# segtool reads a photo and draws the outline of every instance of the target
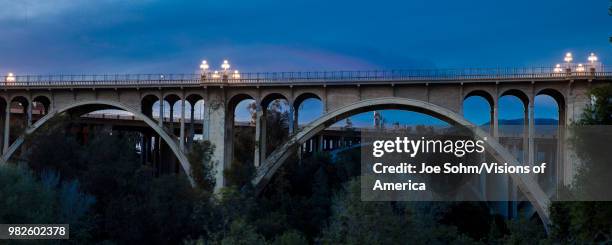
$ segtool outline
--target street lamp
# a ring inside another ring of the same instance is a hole
[[[219,79],[220,77],[220,76],[219,72],[215,70],[213,74],[212,73],[212,78],[215,79]]]
[[[596,71],[596,64],[598,60],[598,58],[594,53],[590,53],[589,57],[588,58],[590,68],[589,68],[592,73]]]
[[[570,61],[573,61],[573,57],[571,52],[567,52],[569,53],[566,53],[564,60],[564,61],[568,63],[568,64],[572,62]]]
[[[210,68],[208,62],[204,59],[200,65],[201,79],[203,80],[207,79],[209,75],[211,79],[225,79],[223,80],[232,79],[240,79],[241,76],[238,70],[230,71],[231,66],[228,60],[226,59],[222,61],[221,67],[222,71],[216,70],[211,73],[210,74],[209,68]]]
[[[585,70],[585,66],[584,68],[583,64],[580,63],[580,65],[579,63],[576,69],[576,72],[584,72]]]
[[[558,73],[562,72],[562,69],[560,64],[556,64],[556,65],[553,71],[556,73]]]
[[[9,72],[5,80],[8,83],[12,83],[16,82],[16,78],[14,74]]]
[[[234,70],[233,75],[232,73],[232,78],[235,79],[239,79],[240,77],[239,71],[238,70]]]
[[[567,52],[564,58],[564,60],[566,63],[566,71],[569,75],[571,72],[571,62],[573,61],[573,57],[571,52]]]
[[[224,71],[224,73],[227,73],[227,71],[230,67],[230,65],[228,61],[229,60],[224,60],[221,66],[221,67]]]
[[[205,79],[208,72],[209,66],[206,60],[202,60],[202,63],[200,65],[201,79],[203,80]]]

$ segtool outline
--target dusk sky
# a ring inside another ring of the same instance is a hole
[[[586,61],[587,53],[596,52],[603,64],[612,59],[612,48],[607,38],[612,34],[612,18],[608,14],[609,1],[600,0],[512,1],[471,0],[465,1],[438,0],[420,1],[331,1],[327,0],[273,1],[269,0],[257,1],[226,0],[220,1],[175,1],[63,0],[47,1],[25,0],[20,1],[0,0],[0,75],[13,72],[18,75],[31,74],[174,73],[194,73],[202,59],[207,59],[215,70],[223,59],[229,59],[234,68],[244,72],[257,71],[371,70],[376,69],[551,66],[561,62],[565,52],[573,52],[576,62]],[[486,122],[485,105],[476,103],[465,114],[472,113],[478,122]],[[552,99],[542,99],[544,117],[554,117],[556,110]],[[500,118],[514,118],[522,116],[521,109],[509,102],[511,112],[500,114]],[[386,115],[390,123],[410,116],[399,113],[391,113]],[[362,117],[358,122],[369,124],[371,116]],[[427,122],[427,119],[414,119],[418,122]]]
[[[474,0],[462,1],[441,0],[415,1],[331,1],[327,0],[289,1],[244,1],[234,0],[212,1],[167,1],[145,0],[135,1],[101,0],[97,1],[73,0],[40,1],[34,0],[0,0],[0,75],[10,71],[17,74],[98,73],[188,73],[195,72],[201,59],[208,59],[216,68],[225,57],[240,71],[292,71],[421,68],[502,67],[553,65],[561,61],[565,52],[574,51],[576,61],[585,60],[589,52],[596,52],[604,63],[612,57],[612,49],[607,39],[612,33],[612,17],[608,16],[608,0],[508,1]]]

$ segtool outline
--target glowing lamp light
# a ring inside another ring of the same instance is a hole
[[[221,68],[225,71],[226,71],[230,68],[230,64],[229,64],[228,60],[224,60],[221,66]]]
[[[209,68],[209,66],[206,60],[205,61],[204,59],[200,65],[200,70],[203,72],[207,71]]]
[[[592,52],[588,58],[588,61],[592,64],[598,61],[598,57],[593,53]]]
[[[557,73],[558,73],[562,72],[562,69],[560,64],[556,64],[555,69],[554,67],[554,72]]]
[[[215,79],[219,79],[220,77],[220,75],[218,71],[214,71],[213,75],[212,73],[212,78]]]
[[[585,66],[584,68],[583,64],[578,64],[577,68],[576,69],[577,72],[584,72],[585,70]]]
[[[237,70],[235,70],[232,75],[232,78],[235,79],[239,79],[240,77],[239,71]]]
[[[14,74],[12,73],[8,73],[7,77],[6,78],[6,82],[16,82],[16,78]]]
[[[570,63],[573,61],[573,57],[571,52],[567,52],[564,58],[564,60],[565,62]]]

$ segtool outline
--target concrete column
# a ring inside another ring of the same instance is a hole
[[[162,137],[156,136],[155,139],[156,148],[155,146],[156,168],[156,176],[160,176],[162,172],[162,152],[161,145],[162,147],[161,138]]]
[[[231,156],[231,149],[225,149],[233,147],[231,146],[233,136],[228,128],[232,126],[233,118],[229,116],[226,119],[225,106],[223,105],[212,105],[216,102],[207,102],[207,107],[211,108],[208,110],[210,121],[210,127],[205,127],[204,135],[209,135],[209,140],[213,143],[215,147],[211,161],[214,163],[216,184],[215,187],[215,192],[218,192],[225,184],[223,173],[225,168],[230,166]],[[208,130],[213,129],[215,130]]]
[[[170,112],[169,118],[170,124],[169,126],[170,130],[170,135],[173,136],[174,136],[174,104],[170,104],[169,112]]]
[[[295,131],[298,128],[296,127],[295,126],[295,122],[296,118],[295,113],[296,115],[295,109],[293,105],[293,102],[289,102],[289,110],[288,117],[289,135],[292,135]]]
[[[23,106],[26,106],[26,128],[31,126],[32,124],[32,111],[33,103],[29,102],[30,103]]]
[[[194,127],[195,123],[194,113],[195,107],[195,102],[191,107],[190,113],[191,123],[190,121],[189,137],[187,140],[189,146],[191,146],[192,141],[193,143],[193,139],[195,132],[193,131],[195,131]],[[202,128],[203,132],[205,131],[204,127],[203,129]]]
[[[202,121],[202,138],[205,140],[209,140],[209,135],[207,134],[208,130],[204,130],[205,127],[209,127],[210,123],[210,117],[208,111],[210,109],[209,106],[204,103],[202,109],[204,113],[202,116],[203,116]]]
[[[9,145],[10,127],[10,108],[11,104],[10,101],[8,101],[6,106],[5,113],[5,119],[3,143],[3,153],[6,153],[8,150]]]
[[[2,152],[5,153],[8,151],[9,143],[9,137],[11,134],[10,130],[11,126],[11,103],[10,101],[6,103],[6,108],[4,114],[4,144],[3,142],[4,147],[2,148]]]
[[[143,162],[144,164],[148,164],[149,160],[149,154],[150,146],[149,148],[150,142],[150,137],[146,132],[144,133],[143,134],[143,143],[142,148]]]
[[[557,185],[561,185],[565,184],[564,171],[565,173],[565,112],[563,104],[559,104],[559,109],[558,116],[559,114],[558,127],[557,140],[556,169],[557,173],[556,174],[556,181]]]
[[[0,121],[1,123],[4,119],[5,121],[5,113],[6,107],[1,107],[0,110]],[[4,127],[0,127],[0,131],[2,135],[3,138],[5,134]],[[1,143],[0,150],[1,152],[2,148],[3,150],[4,144],[3,140],[0,140],[0,145]]]
[[[521,164],[525,164],[526,162],[529,158],[529,109],[525,107],[524,112],[523,135],[522,152],[522,159]]]
[[[180,134],[179,139],[180,137],[180,142],[179,146],[182,151],[186,150],[185,149],[185,101],[183,98],[181,101],[181,109],[180,128]]]
[[[265,145],[263,145],[262,134],[262,129],[263,119],[261,119],[265,116],[261,107],[261,106],[257,105],[256,109],[255,132],[255,141],[256,141],[254,153],[254,163],[255,167],[260,167],[261,163],[263,157],[261,153],[262,152],[262,148],[265,148]]]
[[[267,111],[266,113],[267,108],[262,108],[261,125],[260,130],[261,130],[260,134],[260,138],[261,146],[260,144],[261,160],[266,159],[267,155]]]
[[[319,135],[318,138],[318,140],[316,144],[317,144],[316,146],[317,152],[322,152],[324,150],[323,145],[324,138],[323,135]]]
[[[535,130],[534,107],[533,103],[530,103],[528,109],[529,107],[529,129],[528,127],[529,147],[528,160],[529,164],[533,165],[534,164],[535,156],[535,151],[534,138]]]
[[[496,100],[493,106],[492,111],[492,116],[491,120],[492,122],[491,135],[496,138],[500,137],[499,136],[498,114],[498,104],[497,100]]]
[[[299,122],[300,116],[298,108],[293,108],[293,106],[292,105],[293,111],[293,132],[295,132],[299,130],[300,128]]]
[[[163,127],[164,109],[164,103],[163,96],[161,100],[160,98],[159,111],[159,116],[158,125],[161,127]]]

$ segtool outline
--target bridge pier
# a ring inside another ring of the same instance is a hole
[[[4,120],[4,126],[3,145],[3,154],[6,154],[8,150],[9,145],[10,127],[10,116],[11,104],[9,100],[6,104]]]
[[[179,147],[184,153],[185,149],[185,99],[182,99],[181,102],[181,111],[180,126]]]
[[[204,135],[208,135],[209,140],[213,143],[215,148],[211,159],[214,164],[216,186],[215,184],[215,191],[219,191],[226,184],[223,171],[231,166],[233,137],[232,124],[233,126],[233,113],[230,113],[226,118],[226,106],[224,102],[214,99],[205,100],[206,106],[208,109],[209,126],[203,128]]]
[[[535,127],[535,119],[534,106],[533,99],[532,99],[528,106],[529,116],[528,132],[529,142],[528,163],[533,166],[535,163],[535,147],[534,143],[535,143],[534,139]]]
[[[264,152],[265,144],[264,145],[265,140],[262,139],[267,136],[262,136],[262,133],[265,133],[265,128],[263,131],[262,129],[265,125],[265,115],[264,110],[261,105],[257,104],[256,107],[255,131],[255,138],[254,161],[254,166],[256,167],[260,166],[261,159],[266,157],[261,153]]]
[[[195,110],[195,103],[192,103],[192,105],[190,111],[190,117],[191,119],[189,131],[189,136],[187,140],[188,147],[191,147],[193,140],[193,139],[195,132],[195,128],[194,130],[195,124],[194,112]],[[206,131],[203,126],[202,130],[205,131]]]

